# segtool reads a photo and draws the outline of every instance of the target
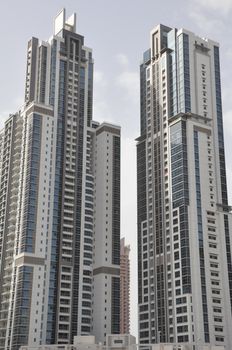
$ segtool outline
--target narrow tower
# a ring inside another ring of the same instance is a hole
[[[76,33],[76,14],[72,15],[67,21],[64,8],[55,19],[53,36],[46,42],[33,38],[28,42],[25,99],[25,104],[21,111],[9,117],[0,135],[0,220],[0,349],[18,350],[21,345],[37,346],[41,344],[63,344],[72,343],[74,335],[86,335],[93,334],[104,344],[106,333],[119,333],[120,229],[120,127],[106,123],[100,124],[92,120],[93,94],[93,64],[92,51],[84,45],[84,37]],[[104,301],[99,298],[104,293]]]
[[[130,260],[129,256],[130,252],[130,247],[129,245],[125,245],[125,238],[121,238],[120,260],[120,334],[130,334]]]
[[[231,304],[232,292],[231,237],[229,229],[231,221],[230,207],[227,202],[227,196],[221,94],[219,54],[219,44],[213,41],[201,38],[186,30],[179,30],[160,25],[152,30],[150,37],[150,48],[145,54],[140,68],[141,76],[141,131],[137,146],[138,225],[138,256],[139,338],[141,343],[182,342],[208,343],[219,345],[225,345],[227,350],[232,348],[232,335]]]

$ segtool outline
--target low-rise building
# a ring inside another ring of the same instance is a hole
[[[102,343],[96,343],[96,339],[95,336],[75,336],[73,344],[67,345],[55,344],[57,345],[43,345],[36,347],[26,346],[22,346],[19,350],[225,350],[225,346],[213,346],[209,344],[185,343],[177,343],[173,344],[169,343],[151,344],[136,344],[136,338],[129,334],[108,334],[106,337],[106,345],[102,345]]]

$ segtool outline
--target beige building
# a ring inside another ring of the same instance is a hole
[[[64,8],[55,18],[53,35],[46,42],[32,37],[28,44],[25,95],[25,104],[18,113],[10,115],[0,133],[0,329],[0,350],[17,350],[26,344],[30,349],[49,344],[58,344],[64,346],[72,343],[76,335],[95,335],[97,343],[106,343],[106,334],[118,334],[120,330],[120,127],[105,122],[100,124],[92,119],[93,71],[93,62],[92,51],[84,45],[84,37],[76,32],[76,17],[74,13],[68,20]]]
[[[125,245],[125,238],[122,238],[120,242],[120,297],[120,333],[123,334],[129,334],[130,330],[130,261],[129,259],[130,247],[129,245]]]
[[[195,343],[175,344],[166,343],[158,344],[136,344],[136,338],[129,334],[108,334],[106,337],[106,345],[104,346],[100,343],[96,343],[96,338],[93,336],[78,336],[74,337],[73,344],[59,345],[45,345],[36,347],[24,346],[21,347],[20,350],[146,350],[144,349],[151,350],[225,350],[225,346],[212,346],[209,344],[204,344],[200,345]]]
[[[219,44],[209,39],[201,38],[187,30],[171,28],[159,24],[150,33],[150,48],[144,55],[140,69],[141,77],[141,130],[137,145],[138,241],[138,293],[139,343],[181,343],[196,343],[223,346],[227,349],[232,349],[232,263],[231,208],[228,204],[227,193],[220,75]]]

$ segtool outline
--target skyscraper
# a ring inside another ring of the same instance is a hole
[[[171,28],[159,25],[150,32],[150,49],[144,53],[143,61],[140,67],[141,81],[141,131],[137,143],[138,227],[138,274],[139,314],[139,338],[141,343],[162,342],[194,342],[198,344],[209,343],[219,345],[225,345],[227,350],[232,348],[232,337],[231,302],[232,295],[231,234],[229,230],[231,222],[231,209],[228,205],[227,194],[223,129],[219,54],[219,44],[213,41],[201,38],[186,30]]]
[[[93,62],[91,49],[84,46],[84,37],[76,33],[76,18],[75,13],[67,20],[63,9],[55,19],[54,35],[46,42],[33,38],[28,42],[25,100],[25,105],[19,112],[9,117],[0,135],[0,282],[0,349],[18,349],[20,345],[61,344],[71,343],[74,335],[82,335],[95,334],[97,341],[105,342],[106,333],[119,333],[120,289],[120,127],[106,123],[100,124],[92,120],[93,92]]]
[[[120,259],[120,334],[129,334],[130,332],[130,260],[129,256],[130,252],[130,247],[129,245],[125,245],[125,238],[121,238]]]

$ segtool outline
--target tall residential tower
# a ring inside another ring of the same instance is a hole
[[[33,38],[28,42],[25,100],[25,104],[21,111],[9,117],[0,135],[0,332],[0,349],[18,350],[20,345],[61,344],[72,343],[73,336],[95,334],[97,341],[105,342],[106,333],[119,333],[120,289],[120,127],[106,123],[100,124],[92,120],[93,90],[93,66],[92,51],[84,45],[84,37],[76,33],[76,16],[73,15],[67,20],[63,9],[55,19],[54,35],[46,42]]]
[[[125,245],[125,238],[121,238],[120,257],[120,334],[129,334],[130,332],[130,260],[129,256],[130,252],[130,247],[129,245]]]
[[[138,227],[138,278],[139,308],[139,338],[141,343],[166,342],[194,342],[198,344],[209,343],[219,345],[225,345],[227,350],[232,348],[232,321],[231,317],[232,287],[231,234],[229,230],[231,221],[230,208],[227,201],[227,193],[223,131],[219,52],[219,45],[214,41],[201,38],[186,30],[179,30],[160,25],[152,30],[150,37],[150,49],[146,51],[140,68],[141,80],[141,131],[137,143]]]

